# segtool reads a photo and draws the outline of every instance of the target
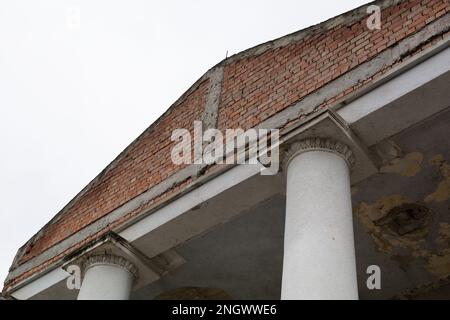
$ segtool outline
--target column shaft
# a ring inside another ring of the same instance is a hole
[[[285,228],[283,278],[282,283],[282,299],[358,299],[355,257],[349,171],[348,163],[341,155],[323,150],[312,150],[295,155],[291,158],[287,167],[286,223]]]

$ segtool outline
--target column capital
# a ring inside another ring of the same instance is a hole
[[[103,265],[113,265],[121,268],[127,271],[132,274],[134,279],[138,279],[139,275],[138,268],[134,264],[123,257],[111,254],[95,254],[88,257],[83,264],[83,269],[85,273],[88,269],[94,266]]]
[[[298,141],[293,142],[290,144],[285,152],[282,163],[283,170],[286,170],[289,163],[292,158],[302,153],[310,151],[322,151],[334,153],[342,157],[347,163],[350,169],[354,166],[356,160],[354,155],[351,149],[345,144],[339,141],[333,139],[327,138],[313,137],[315,138],[308,138]]]

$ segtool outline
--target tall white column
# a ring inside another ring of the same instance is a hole
[[[347,146],[339,142],[328,139],[312,138],[291,144],[284,164],[287,171],[286,210],[282,288],[282,299],[358,299],[354,242],[349,171],[354,162],[353,154]]]
[[[128,300],[130,295],[134,279],[137,278],[137,269],[133,264],[122,257],[108,254],[96,255],[89,257],[85,265],[85,273],[78,297],[78,300]]]

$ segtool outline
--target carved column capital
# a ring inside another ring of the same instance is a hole
[[[83,269],[85,273],[87,269],[95,266],[102,265],[113,265],[124,269],[133,275],[135,280],[139,278],[138,268],[134,264],[123,257],[111,254],[96,254],[88,257],[83,264]]]
[[[347,163],[350,169],[354,166],[355,162],[355,157],[351,149],[345,144],[339,141],[328,138],[322,138],[316,137],[314,138],[309,138],[291,143],[287,149],[284,155],[282,163],[283,170],[286,171],[288,165],[291,159],[297,155],[310,151],[322,151],[334,153],[342,157]]]

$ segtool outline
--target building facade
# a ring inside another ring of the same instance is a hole
[[[3,295],[17,299],[337,299],[450,298],[450,47],[450,3],[446,0],[384,0],[371,3],[317,25],[257,46],[223,60],[200,78],[153,124],[134,141],[60,212],[18,251],[4,284]],[[198,163],[173,163],[173,130],[184,129],[195,137],[195,122],[200,122],[201,130],[256,129],[277,130],[277,140],[263,151],[272,156],[270,168],[259,160],[252,164]]]

